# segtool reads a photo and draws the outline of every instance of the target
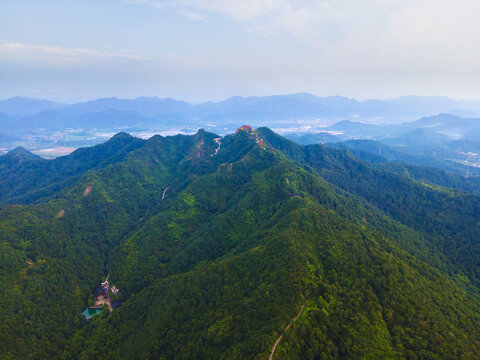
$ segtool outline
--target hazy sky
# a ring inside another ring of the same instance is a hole
[[[480,99],[480,1],[443,0],[429,1],[388,0],[378,1],[348,0],[177,0],[84,0],[78,1],[0,0],[0,99],[21,95],[71,102],[108,96],[127,97],[148,96],[171,97],[196,102],[221,99],[234,95],[258,95],[309,92],[322,96],[338,94],[358,98],[383,98],[409,94],[428,95],[446,95],[459,98]]]

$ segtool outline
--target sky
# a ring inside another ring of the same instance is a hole
[[[374,98],[388,98],[411,94],[448,96],[456,98],[480,100],[480,1],[454,0],[377,0],[84,0],[80,1],[14,0],[0,0],[0,99],[16,96],[26,96],[66,102],[76,102],[102,97],[134,98],[140,96],[170,97],[195,103],[211,100],[219,100],[232,96],[254,96],[308,92],[319,96],[340,95],[359,99]]]

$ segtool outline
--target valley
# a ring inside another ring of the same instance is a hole
[[[129,99],[106,98],[77,104],[62,104],[27,98],[14,98],[0,101],[0,119],[5,125],[0,136],[0,154],[21,146],[44,158],[51,159],[69,154],[78,148],[95,145],[104,142],[118,132],[127,132],[138,138],[147,139],[155,135],[167,136],[176,134],[193,135],[199,127],[223,136],[236,130],[244,121],[253,122],[254,126],[268,126],[290,139],[304,145],[322,143],[332,147],[348,149],[365,160],[379,162],[386,160],[411,165],[428,166],[466,176],[480,176],[479,117],[460,117],[458,109],[469,109],[469,114],[480,114],[480,106],[475,102],[462,102],[447,98],[425,97],[409,97],[387,100],[367,100],[362,102],[342,97],[319,98],[310,94],[294,94],[288,95],[243,98],[237,97],[218,102],[193,105],[172,99],[145,98]],[[403,114],[403,107],[410,110],[408,114]],[[26,113],[26,108],[36,109]]]

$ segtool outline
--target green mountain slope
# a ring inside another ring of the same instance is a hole
[[[264,128],[258,130],[267,141],[291,158],[316,172],[328,181],[346,191],[362,198],[382,211],[391,218],[423,234],[431,247],[444,254],[456,269],[468,275],[471,280],[478,283],[479,277],[478,260],[480,256],[480,229],[478,225],[480,221],[480,196],[459,192],[447,188],[437,187],[415,181],[408,177],[376,167],[359,160],[347,152],[330,149],[320,145],[300,146],[275,134],[268,129]]]
[[[194,136],[154,137],[128,152],[119,160],[83,173],[73,184],[56,192],[54,197],[34,206],[11,205],[0,209],[0,292],[7,295],[0,298],[0,355],[13,358],[240,359],[267,359],[280,336],[285,333],[275,350],[274,359],[477,358],[480,354],[480,301],[477,294],[476,214],[467,212],[477,207],[478,197],[430,187],[403,176],[370,166],[345,152],[317,146],[299,146],[263,128],[254,133],[244,131],[222,138],[219,152],[216,135],[200,131]],[[108,316],[107,311],[87,321],[80,315],[88,296],[106,273],[121,290],[124,305]],[[449,243],[460,247],[456,255],[447,252]],[[458,258],[467,258],[467,247],[473,248],[463,266]],[[442,219],[430,220],[432,214]]]
[[[142,146],[145,141],[133,137],[125,133],[119,133],[104,144],[88,148],[80,148],[68,156],[60,157],[53,160],[45,160],[33,154],[22,148],[18,148],[0,157],[0,204],[28,204],[53,195],[60,190],[72,185],[85,172],[92,169],[97,169],[122,160],[130,152]]]
[[[327,143],[326,145],[334,148],[347,150],[363,160],[373,163],[385,163],[388,161],[397,163],[408,164],[412,166],[426,167],[439,170],[435,173],[440,174],[441,170],[458,174],[459,179],[468,174],[476,176],[480,174],[479,170],[471,166],[467,166],[460,163],[430,156],[415,155],[400,151],[397,149],[373,140],[350,140],[345,142]],[[438,181],[441,176],[437,176],[434,178]],[[450,156],[443,156],[444,159]],[[429,170],[433,172],[436,170]]]

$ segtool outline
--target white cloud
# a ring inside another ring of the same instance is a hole
[[[480,28],[477,23],[480,18],[480,1],[464,0],[455,1],[441,0],[398,1],[354,0],[333,1],[329,0],[181,0],[177,5],[227,17],[245,25],[246,29],[256,32],[261,35],[295,39],[317,50],[309,51],[313,58],[300,58],[292,54],[284,54],[294,64],[291,69],[285,68],[296,82],[302,83],[298,79],[310,71],[312,79],[336,77],[342,80],[346,87],[387,89],[392,92],[409,93],[413,92],[434,93],[452,93],[452,87],[467,93],[475,90],[473,84],[480,82]],[[276,68],[279,72],[285,64],[277,62]]]
[[[480,3],[467,2],[427,1],[420,1],[416,3],[410,3],[410,6],[386,15],[385,26],[379,27],[376,23],[365,21],[348,34],[345,38],[325,50],[325,55],[329,60],[329,66],[351,70],[376,71],[403,70],[407,72],[440,70],[447,71],[467,71],[474,75],[478,75],[480,59],[480,29],[476,24],[480,16]]]
[[[214,14],[230,18],[237,22],[245,24],[247,29],[255,31],[264,36],[276,34],[280,32],[286,32],[302,40],[312,41],[314,34],[323,27],[325,22],[329,23],[334,19],[344,19],[349,16],[342,3],[336,1],[326,0],[311,1],[299,0],[295,1],[287,0],[185,0],[171,1],[149,0],[127,0],[127,2],[152,6],[161,10],[176,9],[185,16],[195,20],[204,20],[206,16],[198,12]]]
[[[74,62],[85,62],[108,58],[109,59],[113,58],[135,60],[149,60],[137,56],[127,49],[120,52],[103,52],[86,49],[76,48],[68,48],[56,46],[49,46],[32,44],[28,44],[8,42],[0,43],[0,57],[4,58],[21,59],[27,59],[30,61],[33,59],[49,61],[54,60],[57,62],[69,63]]]
[[[204,21],[206,20],[206,16],[201,14],[189,11],[182,11],[182,15],[183,15],[188,18],[192,20],[199,21]]]
[[[232,57],[225,56],[216,58],[202,57],[194,57],[176,53],[167,52],[156,58],[149,58],[137,56],[129,49],[122,49],[117,52],[108,51],[102,52],[87,49],[17,43],[0,41],[0,61],[9,59],[11,63],[21,63],[43,65],[53,68],[60,66],[67,68],[73,68],[84,65],[90,68],[100,67],[123,68],[123,65],[117,66],[121,60],[127,60],[131,65],[155,72],[160,69],[164,71],[187,72],[233,71],[250,67],[258,60],[255,56],[244,58],[238,56]]]
[[[38,66],[48,64],[52,74],[62,63],[64,70],[81,68],[92,79],[100,81],[106,72],[111,72],[114,81],[120,81],[120,74],[125,77],[125,90],[137,85],[139,96],[149,80],[154,88],[165,86],[166,95],[172,96],[190,91],[189,97],[218,97],[239,94],[252,94],[307,91],[323,95],[335,93],[358,97],[384,97],[410,93],[429,94],[444,94],[452,96],[479,97],[480,69],[480,1],[452,0],[238,0],[123,0],[138,5],[138,14],[149,13],[145,24],[112,26],[99,35],[98,41],[82,41],[77,44],[91,43],[106,51],[27,44],[6,34],[13,42],[0,42],[0,72],[7,73],[5,65],[20,64],[34,73]],[[150,13],[158,14],[161,21],[151,20]],[[51,37],[45,39],[45,43],[56,43]],[[128,47],[136,50],[117,50],[123,47]],[[181,15],[196,22],[180,19]],[[112,50],[104,45],[118,46]]]
[[[282,1],[276,0],[242,0],[244,1],[234,0],[227,1],[221,0],[181,0],[182,5],[200,9],[211,12],[216,13],[230,17],[239,22],[250,22],[255,21],[259,18],[266,16],[273,13],[282,7]]]
[[[329,42],[333,39],[341,38],[348,29],[352,29],[357,24],[362,21],[362,17],[372,12],[377,13],[387,12],[400,7],[399,3],[376,0],[365,1],[357,0],[220,0],[179,0],[175,1],[167,0],[126,0],[127,2],[152,6],[165,11],[175,9],[189,18],[201,17],[206,18],[203,14],[207,13],[229,18],[236,22],[244,24],[246,29],[256,32],[262,36],[270,36],[278,34],[291,36],[304,42],[317,47]],[[191,17],[192,11],[195,17]]]
[[[152,6],[161,9],[165,8],[165,4],[166,6],[168,2],[166,1],[148,0],[124,0],[128,3],[135,4],[142,4]]]

